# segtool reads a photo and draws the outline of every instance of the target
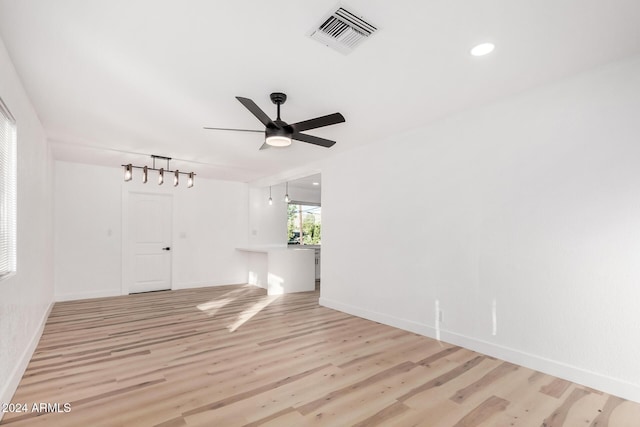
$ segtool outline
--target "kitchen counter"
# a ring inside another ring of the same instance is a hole
[[[276,295],[288,293],[311,291],[315,290],[315,249],[303,247],[269,246],[260,246],[240,247],[235,249],[248,253],[249,257],[248,283],[267,289],[267,295]]]

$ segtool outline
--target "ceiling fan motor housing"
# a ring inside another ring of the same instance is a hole
[[[285,122],[277,119],[272,122],[278,127],[268,126],[265,129],[265,142],[269,145],[278,147],[282,147],[287,146],[291,144],[291,138],[293,133],[293,129]]]
[[[278,92],[275,92],[270,94],[270,98],[274,104],[279,105],[283,104],[285,103],[287,98],[286,94]]]

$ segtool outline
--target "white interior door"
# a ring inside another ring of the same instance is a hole
[[[129,264],[130,268],[128,288],[129,293],[136,293],[171,289],[171,238],[172,204],[170,195],[130,193],[128,207]]]

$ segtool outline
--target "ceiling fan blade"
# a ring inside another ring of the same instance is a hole
[[[333,146],[337,142],[330,140],[310,135],[294,132],[291,137],[296,140],[313,144],[328,148]]]
[[[294,132],[301,132],[317,128],[336,124],[340,123],[345,122],[345,118],[339,113],[334,113],[328,115],[307,120],[296,123],[289,125],[293,128]]]
[[[203,127],[203,129],[212,130],[232,131],[249,132],[264,133],[264,130],[252,130],[246,129],[226,128],[206,127]]]
[[[259,120],[267,127],[271,127],[278,128],[273,122],[255,103],[255,102],[250,99],[241,97],[235,97],[241,103]]]

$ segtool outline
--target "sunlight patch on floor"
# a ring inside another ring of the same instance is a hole
[[[237,330],[241,326],[252,318],[262,310],[274,301],[280,297],[279,295],[269,295],[263,297],[255,303],[250,307],[239,314],[235,322],[227,327],[231,333]]]
[[[215,315],[219,310],[221,308],[234,301],[242,294],[247,292],[246,286],[241,289],[233,290],[222,295],[218,298],[204,303],[198,304],[196,307],[208,315],[211,316]]]

